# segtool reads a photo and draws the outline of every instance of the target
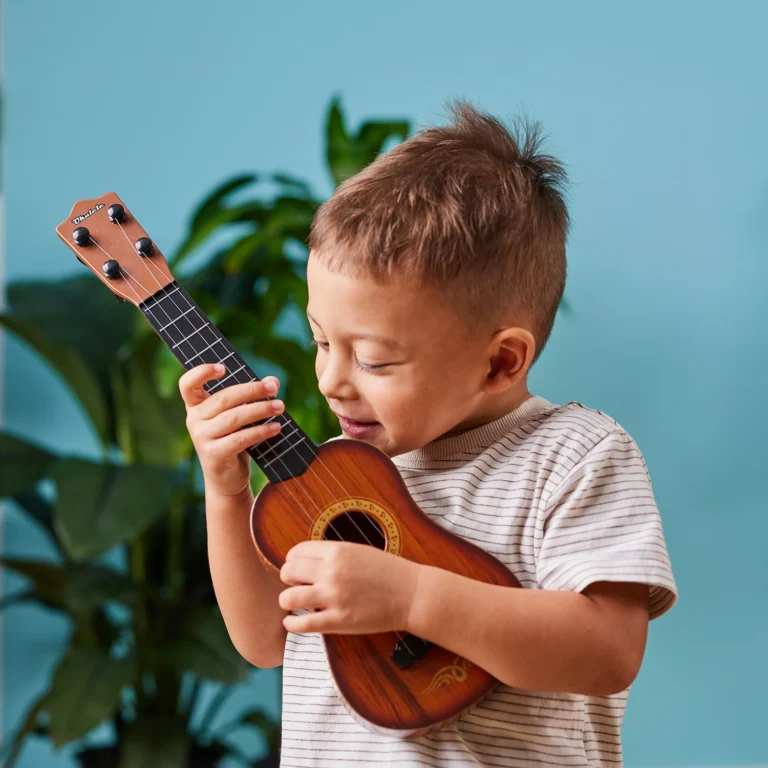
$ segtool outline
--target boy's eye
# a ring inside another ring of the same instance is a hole
[[[372,365],[366,365],[355,359],[355,362],[358,367],[363,370],[370,371],[380,370],[386,368],[388,364]],[[330,343],[326,342],[322,342],[315,339],[311,339],[310,346],[316,346],[326,351]]]

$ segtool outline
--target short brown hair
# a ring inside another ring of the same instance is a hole
[[[536,340],[535,363],[549,338],[564,291],[566,276],[566,243],[570,221],[563,194],[567,179],[563,165],[554,157],[540,153],[541,124],[518,119],[511,130],[493,116],[478,111],[465,101],[450,101],[453,123],[423,130],[377,158],[361,172],[342,183],[315,215],[308,244],[329,269],[352,274],[366,273],[382,283],[395,269],[424,285],[436,286],[441,299],[456,307],[472,331],[494,325],[494,330],[513,320],[526,321]]]

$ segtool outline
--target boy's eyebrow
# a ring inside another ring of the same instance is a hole
[[[362,333],[351,335],[349,338],[353,340],[358,339],[371,340],[396,349],[403,349],[402,345],[396,341],[385,337],[373,334]],[[320,325],[312,315],[307,311],[306,313],[308,318],[313,322],[320,327]]]

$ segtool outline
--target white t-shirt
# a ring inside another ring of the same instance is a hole
[[[436,522],[488,551],[509,567],[524,588],[581,591],[596,581],[640,582],[649,585],[650,619],[658,617],[675,604],[676,591],[660,519],[645,462],[635,442],[614,420],[602,413],[574,402],[559,407],[536,395],[499,419],[393,458],[414,500]],[[424,736],[404,740],[373,734],[356,721],[345,708],[330,676],[320,634],[288,634],[284,653],[281,768],[352,768],[428,766],[432,768],[607,766],[622,766],[620,730],[629,690],[608,697],[521,690],[500,683],[491,694],[452,723]]]

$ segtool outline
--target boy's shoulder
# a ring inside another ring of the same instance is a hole
[[[581,471],[604,472],[608,466],[633,463],[641,464],[645,473],[644,461],[636,443],[620,423],[605,412],[576,401],[558,405],[538,396],[536,406],[525,421],[517,424],[490,444],[483,445],[476,460],[490,470],[489,474],[504,473],[509,464],[535,478],[537,490],[546,498],[570,476]]]
[[[616,435],[631,438],[622,425],[608,414],[577,401],[572,401],[562,405],[548,404],[540,410],[531,423],[535,426],[534,435],[540,431],[540,437],[559,435],[561,442],[564,438],[583,446],[586,450],[590,450],[596,445],[610,436]]]
[[[579,478],[589,477],[598,484],[606,484],[609,479],[622,483],[622,476],[650,480],[645,460],[635,440],[618,421],[606,413],[577,401],[572,401],[562,405],[547,404],[529,423],[524,435],[523,450],[537,467],[539,478],[544,480],[541,493],[544,498],[550,497],[559,489],[565,489]]]

